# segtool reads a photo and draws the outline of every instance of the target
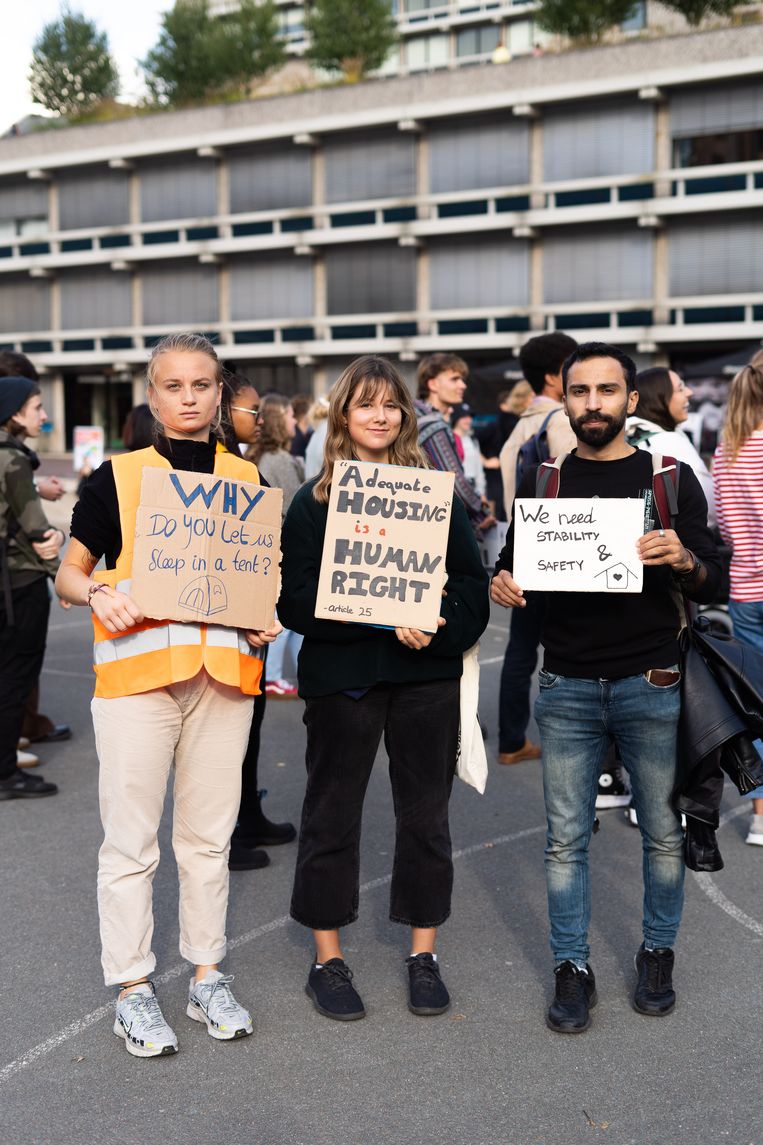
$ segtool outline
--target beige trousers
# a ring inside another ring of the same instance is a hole
[[[153,934],[152,885],[160,854],[157,836],[170,772],[174,766],[173,848],[179,873],[180,953],[195,965],[216,964],[226,955],[225,929],[228,894],[228,851],[240,804],[242,762],[247,746],[253,706],[252,698],[214,680],[203,670],[191,680],[137,695],[114,699],[94,698],[91,705],[100,767],[99,792],[104,841],[99,853],[98,898],[104,977],[107,986],[129,982],[151,974],[157,963],[151,947]]]

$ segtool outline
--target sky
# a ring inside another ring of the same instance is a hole
[[[172,0],[71,0],[71,10],[80,12],[95,22],[100,30],[107,32],[111,51],[118,65],[122,82],[121,98],[130,99],[142,91],[136,60],[144,57],[158,38],[161,14],[172,6]],[[60,0],[28,0],[13,5],[13,17],[6,16],[3,26],[3,79],[0,100],[0,135],[24,116],[41,111],[32,103],[28,88],[28,75],[34,42],[44,25],[56,19],[60,11]]]

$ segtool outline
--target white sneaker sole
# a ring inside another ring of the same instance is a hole
[[[763,846],[763,834],[761,833],[750,831],[745,840],[746,844]]]
[[[206,1025],[209,1035],[217,1040],[236,1040],[253,1034],[253,1026],[250,1021],[247,1025],[230,1031],[221,1031],[209,1020],[202,1009],[189,1001],[186,1012],[189,1017],[195,1021]]]
[[[113,1026],[113,1032],[124,1041],[127,1051],[133,1056],[141,1058],[147,1058],[173,1055],[179,1051],[177,1045],[167,1044],[163,1046],[151,1049],[137,1045],[130,1040],[118,1019],[116,1019]]]

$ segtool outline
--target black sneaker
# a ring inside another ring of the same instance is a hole
[[[438,963],[431,953],[426,952],[406,957],[409,980],[409,991],[408,1010],[419,1016],[434,1016],[444,1013],[450,1006],[450,996],[442,980]]]
[[[230,871],[240,871],[262,869],[269,865],[270,859],[266,852],[247,845],[234,835],[231,840],[228,865]]]
[[[45,781],[40,775],[32,775],[27,772],[17,769],[11,776],[0,781],[0,800],[8,800],[18,798],[37,798],[58,793],[58,785]]]
[[[587,966],[586,971],[581,971],[572,961],[565,961],[555,968],[555,997],[546,1017],[546,1023],[550,1030],[561,1033],[578,1034],[588,1029],[591,1021],[589,1011],[597,1002],[595,979],[591,966]]]
[[[305,991],[320,1014],[332,1019],[342,1021],[352,1021],[364,1018],[366,1013],[360,996],[352,984],[353,973],[342,959],[334,958],[319,966],[315,962],[311,966]]]
[[[630,801],[630,793],[628,788],[622,780],[620,769],[616,767],[615,771],[605,771],[600,774],[598,782],[597,796],[595,806],[596,810],[601,810],[627,806]]]
[[[673,1011],[676,1001],[676,995],[672,985],[672,974],[674,963],[674,952],[669,948],[646,950],[643,942],[635,957],[635,965],[638,975],[638,979],[632,1002],[633,1008],[639,1013],[650,1016],[665,1016]]]

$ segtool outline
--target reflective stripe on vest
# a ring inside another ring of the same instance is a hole
[[[259,694],[265,650],[252,648],[239,629],[197,623],[147,620],[124,633],[114,634],[105,629],[94,614],[94,664],[96,675],[96,696],[113,698],[147,691],[191,678],[203,668],[215,679],[251,695]],[[142,472],[145,465],[171,469],[171,464],[152,447],[116,458],[112,461],[122,529],[123,547],[114,568],[98,574],[98,579],[126,593],[130,593],[135,520],[139,503]],[[254,483],[260,480],[255,466],[218,446],[214,470],[216,475]]]

